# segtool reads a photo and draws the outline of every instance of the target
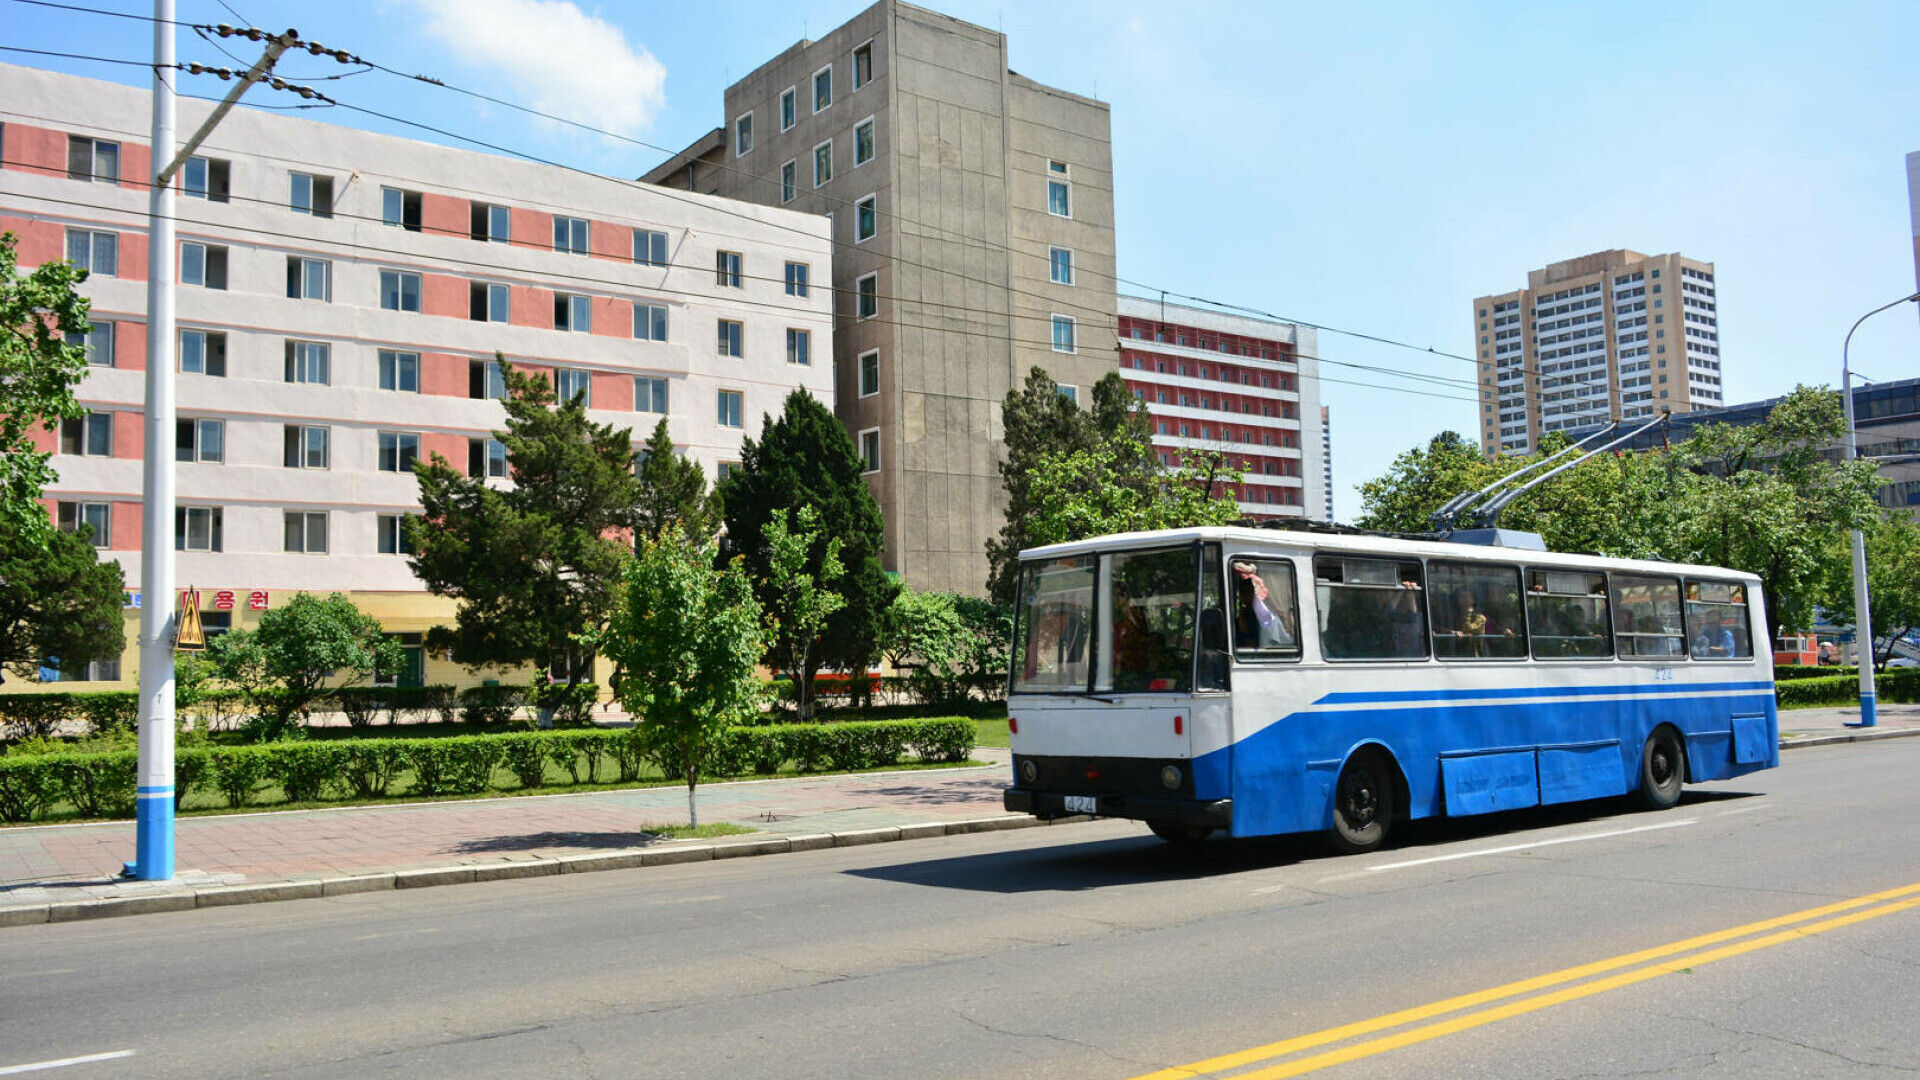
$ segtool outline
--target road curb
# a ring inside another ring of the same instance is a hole
[[[1835,734],[1817,735],[1781,740],[1780,749],[1860,742],[1880,741],[1890,739],[1920,736],[1920,728],[1913,729],[1861,730]]]
[[[986,818],[780,837],[753,837],[730,843],[674,844],[643,848],[494,863],[417,868],[370,874],[221,886],[79,901],[0,907],[0,928],[364,893],[739,858],[1086,821],[1084,816],[1044,822],[1025,815],[1003,815]]]

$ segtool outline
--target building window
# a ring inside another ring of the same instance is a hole
[[[717,323],[718,354],[726,357],[743,358],[743,324],[737,320],[720,319]]]
[[[476,202],[470,204],[470,235],[473,240],[506,243],[510,241],[511,225],[511,214],[508,207]]]
[[[1071,183],[1068,177],[1068,165],[1057,161],[1048,161],[1048,211],[1051,215],[1072,218],[1072,209]]]
[[[828,65],[815,73],[812,80],[813,92],[813,112],[817,113],[832,105],[832,66]]]
[[[417,393],[419,389],[419,353],[383,349],[378,351],[378,375],[380,390]]]
[[[786,295],[804,298],[809,296],[809,287],[810,269],[809,264],[788,261],[785,265],[785,291]]]
[[[555,215],[553,227],[553,246],[556,251],[582,255],[589,254],[589,222],[585,219],[575,218]]]
[[[716,486],[741,468],[741,462],[720,461],[716,463],[715,482]]]
[[[634,261],[640,264],[661,267],[668,266],[668,240],[666,232],[655,230],[633,229]]]
[[[291,179],[290,208],[295,212],[323,218],[331,218],[333,203],[333,187],[331,177],[297,172],[292,172]]]
[[[788,328],[786,332],[787,363],[804,366],[810,366],[810,330]]]
[[[742,393],[738,391],[722,390],[717,393],[717,420],[720,427],[735,428],[742,428]]]
[[[868,41],[855,48],[852,54],[852,88],[856,91],[872,80],[872,42]]]
[[[554,327],[558,330],[585,333],[591,333],[591,298],[581,294],[556,293],[554,297]]]
[[[881,449],[879,428],[859,431],[859,450],[864,473],[875,473],[881,470]]]
[[[724,287],[743,288],[743,259],[740,253],[721,250],[716,252],[716,285]]]
[[[506,445],[499,440],[488,437],[468,439],[468,473],[469,477],[494,478],[507,478],[510,474]]]
[[[634,378],[634,409],[638,412],[665,415],[668,411],[668,380],[662,377],[639,376]]]
[[[1057,391],[1059,395],[1074,403],[1078,404],[1078,386],[1067,384],[1057,384]]]
[[[877,233],[877,194],[868,196],[856,202],[856,221],[855,242],[859,243],[872,238]]]
[[[793,200],[796,196],[797,174],[797,161],[789,160],[782,165],[780,171],[780,201],[784,204]]]
[[[874,120],[870,118],[856,125],[854,129],[854,166],[857,168],[872,160],[875,156],[874,133]]]
[[[878,349],[861,354],[858,358],[859,374],[858,393],[860,397],[869,397],[878,393],[880,386],[879,360],[880,356]]]
[[[877,272],[859,277],[856,282],[856,318],[861,319],[876,318],[878,311]]]
[[[66,230],[66,246],[67,258],[77,269],[101,276],[117,276],[117,234],[112,232],[70,228]]]
[[[1076,353],[1076,322],[1073,317],[1055,314],[1052,318],[1052,348],[1054,352]]]
[[[392,270],[380,270],[380,307],[385,310],[418,313],[421,309],[422,282],[420,273]]]
[[[480,282],[471,282],[469,319],[476,321],[505,323],[509,321],[509,287],[503,284]]]
[[[668,341],[668,308],[663,304],[639,302],[634,305],[633,335],[637,340]]]
[[[784,132],[792,128],[797,121],[797,88],[790,87],[781,94],[779,99],[780,117],[780,130]]]
[[[182,330],[179,337],[179,370],[184,373],[202,374],[223,378],[226,374],[226,337],[224,333],[199,330]]]
[[[813,150],[813,185],[816,189],[832,179],[832,144],[830,140],[819,144]]]
[[[188,197],[224,203],[229,201],[230,183],[230,163],[225,160],[194,156],[189,158],[183,170],[183,194]]]
[[[584,369],[556,368],[554,374],[556,397],[563,403],[572,401],[578,398],[584,406],[591,407],[592,373]]]
[[[119,177],[120,143],[81,136],[68,136],[68,175],[70,179],[116,183]]]
[[[112,414],[108,413],[93,413],[84,417],[61,420],[61,453],[74,456],[107,457],[112,456],[113,436]]]
[[[736,157],[744,156],[753,149],[753,113],[749,112],[735,119],[735,129]]]
[[[283,463],[286,468],[323,470],[330,468],[330,427],[318,425],[289,425],[283,427]]]
[[[56,504],[56,525],[63,532],[78,532],[83,526],[91,531],[89,540],[93,547],[104,549],[109,547],[111,538],[110,523],[111,519],[110,504],[99,502],[79,502],[61,501]]]
[[[499,363],[493,360],[474,359],[470,361],[469,378],[469,399],[487,399],[498,400],[506,398],[507,394],[504,381],[504,372]]]
[[[377,548],[379,554],[412,554],[413,550],[407,539],[404,524],[406,515],[396,514],[381,514],[376,516]]]
[[[220,507],[176,506],[175,519],[175,550],[213,552],[222,552],[222,511]]]
[[[378,432],[378,471],[399,473],[412,471],[419,454],[419,435],[412,433],[388,432]]]
[[[183,242],[180,247],[180,283],[224,291],[228,286],[228,250],[225,246],[211,245],[195,242]]]
[[[383,224],[394,227],[401,227],[407,231],[420,232],[422,225],[422,196],[420,192],[382,186],[382,216]]]
[[[188,418],[176,420],[176,462],[221,463],[224,459],[224,421],[219,419]]]
[[[1070,249],[1050,248],[1049,256],[1050,262],[1050,279],[1053,283],[1072,286],[1074,282],[1073,253]]]
[[[95,322],[90,324],[88,330],[65,335],[65,344],[82,349],[90,366],[115,367],[115,324],[111,322]]]
[[[287,297],[295,299],[306,299],[331,302],[331,263],[327,260],[294,256],[289,256],[287,260]]]
[[[284,533],[284,550],[289,553],[323,554],[327,552],[327,514],[323,512],[286,511],[283,515]]]
[[[326,385],[330,383],[330,345],[326,343],[288,340],[284,349],[284,382],[303,383]]]

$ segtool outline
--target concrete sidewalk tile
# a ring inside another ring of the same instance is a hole
[[[541,860],[522,860],[475,866],[473,870],[472,880],[477,882],[516,879],[555,875],[561,872],[559,862],[542,858]]]
[[[394,888],[399,889],[470,883],[475,880],[475,869],[470,866],[456,866],[401,870],[394,875]]]
[[[0,908],[0,928],[40,924],[51,921],[50,904],[40,904],[27,906],[15,906]]]
[[[616,852],[567,856],[556,859],[561,873],[580,873],[641,867],[644,852],[637,850]]]
[[[713,846],[712,858],[716,860],[730,858],[757,856],[789,852],[792,844],[785,837],[767,839],[758,839],[741,842],[717,844]]]
[[[943,836],[948,832],[946,824],[938,822],[903,826],[898,828],[899,839],[904,840],[922,839]]]
[[[205,908],[274,901],[318,898],[323,895],[322,881],[317,880],[277,882],[203,889],[196,892],[196,907]]]
[[[98,918],[192,910],[195,905],[195,895],[189,892],[168,894],[122,897],[49,905],[49,921],[55,923]]]
[[[700,861],[709,861],[713,858],[714,850],[713,845],[694,845],[690,846],[667,846],[645,850],[642,854],[641,866],[667,865]]]
[[[838,847],[846,847],[894,841],[900,839],[900,830],[897,826],[846,831],[833,834],[833,846]]]
[[[356,875],[323,879],[321,883],[323,897],[327,897],[393,889],[395,885],[395,875],[391,873]]]
[[[823,833],[809,834],[792,835],[787,838],[790,851],[805,851],[826,849],[833,847],[834,839],[833,834]]]

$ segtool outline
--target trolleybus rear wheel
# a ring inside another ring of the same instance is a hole
[[[1214,831],[1213,827],[1166,821],[1148,821],[1147,824],[1154,835],[1167,842],[1181,846],[1195,846],[1207,839]]]
[[[1377,750],[1364,750],[1352,756],[1343,769],[1335,787],[1333,826],[1329,834],[1333,846],[1338,852],[1350,854],[1369,852],[1380,847],[1392,825],[1395,815],[1393,778],[1391,768]]]
[[[1651,734],[1643,748],[1640,773],[1640,785],[1635,798],[1644,809],[1661,810],[1674,806],[1679,800],[1686,772],[1684,747],[1676,731],[1671,726],[1661,725]]]

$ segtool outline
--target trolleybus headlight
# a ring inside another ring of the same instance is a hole
[[[1039,771],[1036,763],[1029,758],[1021,762],[1021,774],[1024,780],[1030,784],[1037,781]]]
[[[1160,773],[1160,778],[1164,786],[1169,790],[1177,790],[1181,785],[1183,778],[1182,770],[1178,766],[1169,764],[1163,767]]]

